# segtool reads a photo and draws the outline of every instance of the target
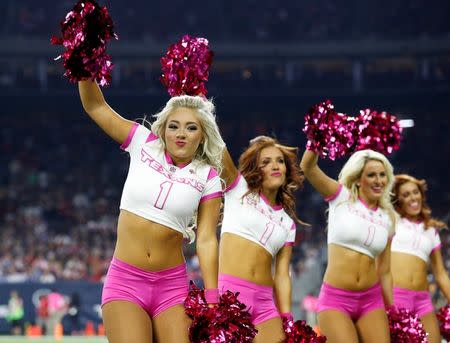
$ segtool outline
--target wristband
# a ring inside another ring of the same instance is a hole
[[[281,313],[280,315],[282,319],[286,318],[288,320],[293,320],[293,314],[291,312],[287,312],[285,313]]]
[[[217,304],[219,301],[219,292],[218,288],[208,288],[210,289],[205,289],[204,293],[206,302],[210,304]]]

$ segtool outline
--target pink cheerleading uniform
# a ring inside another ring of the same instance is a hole
[[[211,166],[195,161],[183,166],[175,166],[170,157],[164,150],[160,139],[144,126],[134,123],[126,140],[120,147],[130,153],[130,167],[121,198],[120,208],[179,232],[186,238],[190,238],[188,227],[190,221],[201,202],[222,196],[221,181],[217,173]],[[152,318],[171,306],[183,303],[188,293],[188,280],[185,264],[163,271],[151,272],[135,267],[117,259],[113,258],[105,280],[102,296],[102,305],[115,300],[125,300],[139,304]]]
[[[337,193],[325,199],[329,204],[328,235],[328,244],[335,244],[353,250],[375,259],[386,247],[390,236],[391,220],[386,212],[380,208],[370,209],[361,198],[354,202],[350,201],[350,191],[340,184]],[[351,291],[334,287],[325,283],[321,287],[318,303],[318,312],[326,310],[338,310],[347,314],[354,320],[375,309],[384,308],[381,287],[377,284],[364,291]]]
[[[238,174],[237,178],[224,192],[225,203],[221,234],[228,232],[237,235],[257,244],[273,256],[277,254],[282,247],[295,245],[296,226],[294,222],[281,206],[271,206],[263,194],[248,194],[244,196],[248,191],[248,184],[242,175]],[[239,299],[249,307],[253,322],[255,325],[272,318],[280,316],[274,303],[272,287],[259,285],[231,275],[221,274],[218,281],[220,293],[229,290],[236,292],[240,292]]]
[[[412,222],[402,217],[397,224],[395,236],[393,238],[391,248],[391,252],[398,252],[412,255],[421,259],[428,265],[431,255],[436,250],[441,248],[441,242],[438,231],[433,228],[425,229],[424,222]],[[394,287],[393,293],[394,297],[394,304],[400,308],[406,308],[418,314],[419,317],[434,311],[430,295],[428,291],[418,291]]]

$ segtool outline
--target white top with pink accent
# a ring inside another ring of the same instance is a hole
[[[340,184],[337,193],[325,199],[329,204],[328,231],[328,244],[335,244],[359,252],[368,256],[374,258],[384,250],[387,244],[389,238],[389,229],[392,224],[388,214],[380,208],[371,209],[360,199],[354,202],[350,201],[350,191],[345,187]]]
[[[224,195],[225,202],[224,207],[224,215],[222,225],[221,234],[226,232],[238,235],[242,237],[258,244],[266,250],[274,257],[282,247],[286,245],[294,245],[296,230],[296,226],[294,222],[288,215],[281,206],[271,206],[263,194],[250,194],[243,197],[248,191],[248,184],[244,178],[239,173],[237,179],[225,190]]]
[[[434,228],[431,227],[426,230],[423,222],[412,222],[405,218],[401,218],[397,224],[396,228],[396,232],[392,240],[391,251],[404,253],[413,255],[418,257],[427,263],[429,262],[429,257],[433,252],[441,247],[441,242],[438,231]]]
[[[215,170],[209,165],[194,161],[184,166],[175,166],[170,157],[163,149],[160,139],[144,126],[135,123],[130,131],[128,137],[120,148],[130,153],[130,167],[121,198],[120,208],[168,227],[182,233],[185,238],[189,238],[186,230],[192,218],[200,203],[209,199],[223,196],[221,181]]]

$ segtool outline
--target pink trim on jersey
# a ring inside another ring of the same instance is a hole
[[[213,178],[217,176],[218,176],[218,175],[217,171],[213,168],[211,166],[209,173],[207,177],[207,181],[208,181]]]
[[[168,152],[169,151],[165,150],[165,158],[167,162],[168,163],[172,165],[175,165],[172,158]],[[187,163],[180,163],[180,164],[176,166],[181,169],[188,165],[189,164],[191,163],[189,162]]]
[[[123,150],[125,150],[129,145],[132,140],[133,137],[139,125],[138,123],[133,123],[133,125],[129,132],[127,137],[125,141],[124,141],[120,147]]]
[[[432,249],[431,253],[433,253],[437,250],[441,248],[442,244],[438,244],[437,246]]]
[[[260,195],[260,196],[266,204],[270,206],[273,210],[278,211],[283,209],[282,205],[271,205],[269,201],[263,193],[258,194]]]
[[[226,188],[224,192],[227,192],[233,189],[234,188],[235,188],[239,181],[241,177],[242,177],[240,173],[238,173],[236,179]]]
[[[147,138],[146,143],[151,142],[158,139],[158,135],[157,137],[152,131]]]
[[[368,209],[372,211],[376,211],[378,209],[378,205],[374,208],[369,207],[369,205],[364,201],[365,200],[361,198],[363,197],[358,196],[358,200]]]
[[[204,196],[200,199],[200,203],[201,203],[208,200],[215,198],[221,197],[223,196],[223,192],[219,191],[219,192],[212,193]]]
[[[342,191],[343,185],[341,184],[339,184],[338,189],[335,193],[329,196],[324,199],[327,202],[329,202],[337,198],[341,192]]]
[[[287,242],[283,245],[286,246],[294,246],[295,244],[295,242]]]
[[[291,229],[289,230],[293,231],[291,230],[296,230],[296,226],[295,221],[292,225]]]

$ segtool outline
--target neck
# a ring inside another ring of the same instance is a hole
[[[378,206],[378,201],[376,200],[371,200],[366,197],[363,193],[359,193],[358,198],[359,196],[360,201],[362,201],[366,207],[367,207],[371,209],[376,209]]]
[[[411,215],[405,214],[405,218],[410,221],[412,222],[416,222],[416,223],[421,221],[419,215]]]
[[[262,193],[269,202],[270,205],[272,206],[276,205],[276,197],[278,190],[279,189],[275,190],[262,189],[261,193]]]

